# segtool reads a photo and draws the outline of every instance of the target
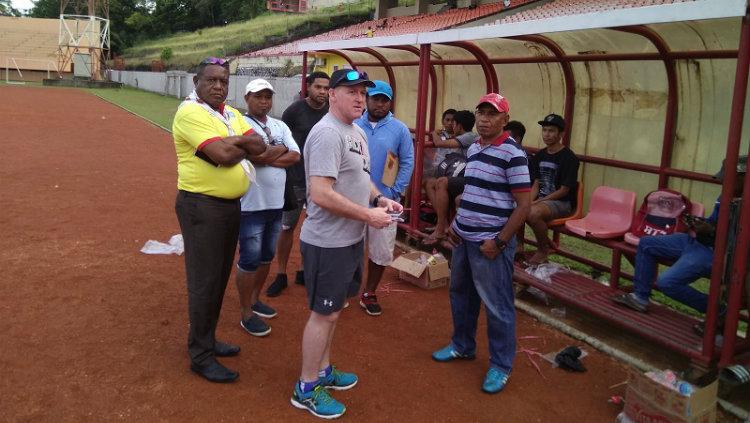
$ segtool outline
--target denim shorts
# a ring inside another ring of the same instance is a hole
[[[239,244],[239,248],[240,256],[238,264],[238,269],[247,272],[254,272],[261,264],[270,264],[274,258],[277,240],[281,229],[281,225],[282,209],[276,210],[267,210],[248,212],[242,212],[240,225]]]

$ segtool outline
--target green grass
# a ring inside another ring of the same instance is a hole
[[[122,107],[171,131],[173,117],[181,100],[174,97],[165,96],[128,87],[124,87],[119,89],[88,89],[86,90],[106,100]]]
[[[188,33],[181,33],[162,38],[151,40],[126,49],[123,55],[127,67],[149,66],[152,60],[158,60],[163,48],[168,47],[172,49],[173,55],[168,64],[170,68],[188,69],[194,66],[202,59],[209,56],[225,56],[241,53],[271,45],[281,44],[290,40],[322,32],[356,21],[368,19],[373,6],[372,0],[361,1],[335,7],[325,8],[301,14],[267,13],[251,20],[229,24],[225,26],[207,28]]]

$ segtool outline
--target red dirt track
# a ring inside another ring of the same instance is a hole
[[[230,280],[218,329],[218,338],[241,345],[241,355],[221,361],[242,374],[236,384],[212,385],[189,372],[186,350],[187,320],[183,257],[149,256],[138,252],[147,239],[166,241],[179,230],[174,211],[176,165],[171,135],[134,116],[81,90],[0,86],[0,126],[4,141],[0,180],[2,206],[0,331],[2,338],[0,393],[0,422],[177,422],[200,421],[307,422],[322,421],[288,404],[293,383],[299,375],[301,334],[307,315],[303,289],[292,284],[281,297],[267,301],[279,310],[279,316],[269,321],[274,331],[266,338],[252,338],[240,329],[237,292]],[[447,289],[424,291],[410,285],[394,283],[391,288],[411,291],[382,293],[383,316],[368,317],[355,302],[343,314],[334,341],[333,360],[340,368],[357,372],[361,382],[352,390],[334,393],[349,408],[341,421],[366,422],[501,422],[586,423],[613,422],[620,408],[606,402],[610,395],[624,395],[624,387],[608,388],[626,379],[627,367],[585,345],[587,374],[574,374],[555,369],[536,356],[541,375],[525,354],[519,353],[509,385],[504,392],[490,397],[479,390],[488,360],[484,315],[480,316],[478,356],[477,361],[442,364],[431,361],[430,352],[448,342],[451,330]],[[579,343],[518,312],[518,346],[544,353]],[[383,284],[396,281],[396,273],[389,268]],[[299,252],[294,248],[292,268],[299,264]]]

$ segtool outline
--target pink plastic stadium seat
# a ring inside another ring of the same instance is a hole
[[[566,229],[579,235],[605,239],[621,237],[630,230],[633,218],[636,201],[636,193],[606,186],[600,186],[594,190],[591,200],[588,214],[583,219],[570,220],[565,222]]]
[[[698,202],[691,202],[691,209],[690,214],[694,216],[700,217],[704,217],[705,212],[705,208],[703,204]],[[641,238],[630,232],[629,232],[624,235],[624,241],[632,245],[638,245]]]

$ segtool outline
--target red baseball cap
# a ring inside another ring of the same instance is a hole
[[[493,106],[497,111],[507,113],[509,112],[509,103],[507,99],[501,95],[497,93],[490,93],[481,97],[477,106],[477,108],[483,104],[487,103]]]

